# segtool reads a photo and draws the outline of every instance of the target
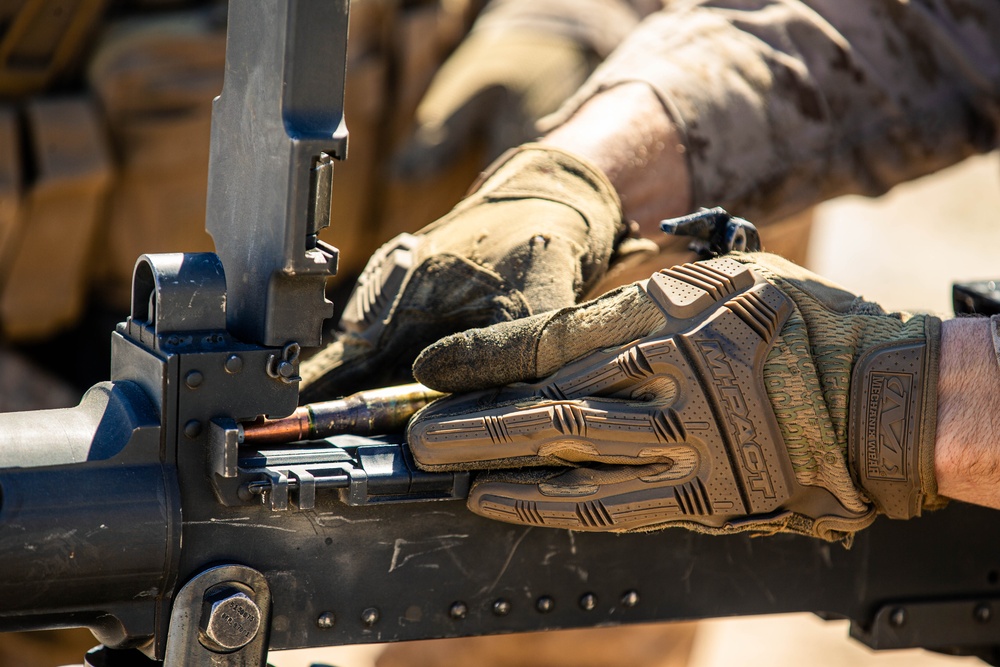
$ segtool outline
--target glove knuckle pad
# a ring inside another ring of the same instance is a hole
[[[653,276],[644,288],[668,317],[661,331],[624,346],[596,352],[565,367],[541,383],[466,398],[451,411],[447,401],[438,404],[440,410],[424,413],[410,430],[410,442],[421,465],[444,468],[462,461],[469,467],[558,464],[588,462],[621,467],[632,472],[606,476],[588,484],[569,483],[560,472],[544,483],[486,481],[475,486],[468,502],[474,512],[509,522],[584,530],[625,531],[674,524],[702,526],[710,530],[725,530],[748,515],[772,519],[798,510],[813,516],[844,511],[825,490],[798,485],[762,380],[762,366],[777,335],[794,308],[790,298],[741,263],[725,258],[671,268]]]
[[[378,249],[366,266],[346,305],[341,321],[341,327],[348,332],[360,334],[379,322],[385,320],[395,298],[399,294],[414,263],[414,253],[420,242],[419,238],[409,234],[401,234]]]

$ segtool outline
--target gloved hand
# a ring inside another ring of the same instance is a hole
[[[933,460],[940,319],[889,313],[776,256],[749,253],[678,266],[584,304],[443,339],[421,353],[413,369],[418,380],[441,391],[464,392],[517,382],[530,382],[440,399],[411,420],[408,441],[419,466],[429,469],[507,469],[479,474],[468,503],[480,515],[510,522],[584,530],[631,531],[678,525],[706,533],[791,532],[843,541],[872,522],[877,513],[907,519],[938,503]]]
[[[642,14],[652,11],[652,4],[640,13],[634,0],[491,0],[475,23],[469,35],[436,74],[415,113],[415,131],[395,159],[396,172],[405,179],[427,178],[450,166],[468,146],[484,142],[487,162],[507,149],[539,136],[535,122],[557,109],[637,25]]]
[[[415,113],[416,129],[393,162],[398,175],[408,179],[433,177],[459,157],[465,149],[483,139],[488,160],[494,159],[507,149],[536,137],[535,121],[554,110],[580,86],[598,62],[593,53],[583,44],[571,37],[543,31],[497,27],[473,31],[450,57],[436,75]]]
[[[301,366],[301,399],[311,401],[408,380],[412,362],[424,347],[446,335],[472,327],[485,326],[571,305],[602,277],[626,229],[616,191],[598,169],[565,152],[529,144],[505,155],[493,166],[477,189],[443,218],[414,235],[403,234],[381,248],[370,261],[347,304],[341,323],[347,334]]]

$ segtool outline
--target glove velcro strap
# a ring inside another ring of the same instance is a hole
[[[919,515],[927,493],[933,495],[934,491],[921,483],[928,453],[932,454],[935,434],[935,406],[929,401],[936,401],[936,350],[931,349],[926,340],[892,341],[871,349],[861,358],[853,371],[850,412],[849,454],[851,467],[857,475],[859,484],[870,497],[879,511],[892,518],[904,519]]]

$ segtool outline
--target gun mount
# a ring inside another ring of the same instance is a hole
[[[336,251],[315,238],[329,219],[333,159],[347,155],[342,109],[348,0],[244,0],[230,4],[226,83],[214,117],[208,223],[219,253],[141,256],[135,268],[131,316],[114,332],[111,380],[93,387],[77,408],[0,416],[0,630],[88,626],[104,644],[86,657],[87,665],[264,665],[267,650],[793,611],[811,611],[852,620],[852,634],[874,648],[926,647],[999,661],[995,611],[1000,608],[1000,513],[959,504],[909,523],[881,520],[858,536],[851,550],[800,537],[711,537],[684,532],[618,535],[524,528],[487,521],[464,509],[471,473],[426,473],[417,469],[401,437],[339,436],[290,444],[240,440],[242,425],[292,414],[298,403],[297,374],[300,346],[317,345],[321,321],[331,313],[321,286],[335,266]]]

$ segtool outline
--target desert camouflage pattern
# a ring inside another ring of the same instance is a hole
[[[989,0],[699,0],[669,2],[666,8],[649,16],[546,126],[558,125],[594,93],[627,81],[646,81],[658,92],[680,130],[693,176],[693,201],[696,206],[719,206],[759,223],[776,220],[841,194],[879,195],[898,183],[929,173],[997,146],[1000,117],[1000,5]]]

